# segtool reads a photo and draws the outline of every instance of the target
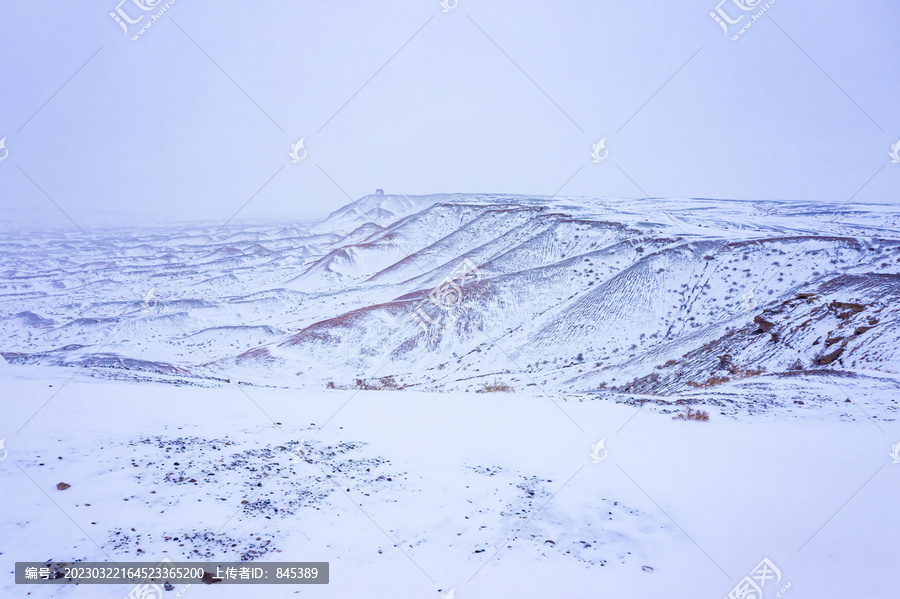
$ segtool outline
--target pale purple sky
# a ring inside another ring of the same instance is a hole
[[[144,11],[135,3],[154,4],[158,0],[126,0],[119,8],[131,18],[144,17],[125,33],[110,16],[119,0],[56,3],[1,0],[0,5],[0,138],[6,137],[0,168],[0,215],[6,223],[67,224],[63,211],[81,226],[166,220],[172,221],[318,217],[382,186],[388,193],[483,192],[596,196],[653,196],[812,200],[897,203],[900,169],[887,154],[900,138],[900,6],[894,0],[791,2],[776,0],[736,42],[730,37],[767,3],[744,12],[731,0],[720,6],[730,18],[745,17],[726,35],[711,17],[716,1],[461,1],[447,13],[436,0],[361,2],[196,2],[177,0],[134,42],[131,37],[166,4]],[[597,165],[590,158],[591,145],[605,136],[610,157]],[[303,162],[292,163],[287,151],[302,136],[308,153]]]

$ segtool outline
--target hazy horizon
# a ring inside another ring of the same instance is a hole
[[[5,84],[0,93],[0,156],[0,213],[6,223],[66,224],[69,217],[83,228],[111,224],[271,219],[314,220],[377,189],[408,195],[487,192],[588,197],[667,197],[894,203],[899,174],[887,153],[900,137],[896,79],[884,75],[900,67],[900,40],[891,32],[900,8],[884,0],[852,9],[831,0],[807,8],[780,2],[755,3],[755,12],[719,5],[736,23],[726,33],[710,16],[717,3],[695,0],[677,6],[662,1],[639,5],[509,2],[488,5],[461,0],[446,11],[439,2],[323,6],[300,4],[245,7],[233,2],[205,8],[187,3],[145,1],[147,12],[128,1],[117,7],[135,23],[123,28],[111,18],[116,2],[46,7],[23,3],[5,5],[0,31],[14,51],[0,58]],[[606,159],[595,164],[590,152],[602,138]],[[295,164],[288,153],[302,137],[305,141]],[[758,11],[764,11],[735,42],[733,37]],[[139,27],[161,11],[153,26],[140,33]]]

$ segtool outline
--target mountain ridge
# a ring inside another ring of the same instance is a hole
[[[9,233],[0,243],[9,249],[0,268],[0,350],[7,362],[120,369],[118,377],[140,372],[281,386],[352,386],[373,377],[392,377],[397,386],[476,390],[475,379],[498,378],[513,387],[538,386],[561,392],[678,395],[799,370],[900,373],[898,313],[892,306],[900,290],[900,214],[883,205],[860,205],[841,215],[825,204],[662,199],[572,198],[478,194],[438,194],[430,196],[371,195],[346,205],[315,225],[238,225],[153,232],[110,230],[96,243],[68,233],[46,234],[37,246]],[[850,324],[864,331],[835,341],[843,351],[822,352],[824,339],[813,345],[812,332],[830,341]],[[828,303],[865,305],[859,317],[836,318]],[[755,318],[766,320],[769,331],[760,336]],[[796,306],[797,294],[812,294]]]

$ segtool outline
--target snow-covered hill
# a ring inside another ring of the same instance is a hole
[[[900,215],[894,208],[870,204],[843,211],[816,204],[647,199],[587,199],[446,194],[431,196],[370,195],[314,224],[292,223],[74,232],[6,233],[0,239],[0,382],[6,400],[0,433],[0,493],[0,569],[22,560],[324,560],[332,564],[330,585],[312,590],[324,597],[514,596],[522,598],[620,596],[725,596],[765,557],[780,568],[778,584],[764,595],[888,597],[896,588],[888,547],[899,525],[890,499],[898,493],[897,393],[900,388]],[[194,585],[189,595],[247,596],[243,587]],[[270,585],[252,596],[287,597],[309,589]],[[129,591],[107,584],[91,588],[91,596],[120,598]],[[71,586],[33,590],[48,598],[70,596]],[[10,577],[0,583],[0,596],[22,594]],[[703,410],[702,423],[685,419],[688,409]]]
[[[73,233],[7,234],[2,241],[0,349],[7,362],[64,366],[92,366],[94,375],[120,378],[177,375],[173,382],[226,378],[248,383],[292,387],[350,387],[386,376],[402,388],[475,390],[498,379],[515,388],[534,386],[566,392],[638,393],[660,397],[803,374],[814,377],[834,373],[899,375],[900,213],[886,205],[856,205],[849,209],[811,203],[692,200],[559,199],[505,195],[440,194],[431,196],[368,195],[315,224],[257,225],[142,231],[116,230],[90,231],[91,240]]]

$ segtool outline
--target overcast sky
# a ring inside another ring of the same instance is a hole
[[[380,187],[389,193],[490,192],[592,196],[651,196],[810,200],[896,203],[900,168],[887,154],[900,138],[900,8],[896,0],[839,1],[726,0],[720,11],[735,23],[726,34],[710,15],[718,0],[460,1],[446,13],[437,0],[359,2],[176,0],[134,41],[133,37],[165,6],[165,0],[127,0],[117,7],[132,21],[127,32],[110,16],[119,1],[43,2],[0,1],[0,138],[6,138],[0,164],[0,208],[4,221],[64,225],[68,216],[84,228],[112,222],[172,221],[318,217]],[[605,136],[608,158],[595,164],[590,156],[592,145]],[[288,151],[304,137],[305,159],[293,164]],[[761,10],[763,14],[735,42],[732,37]]]

